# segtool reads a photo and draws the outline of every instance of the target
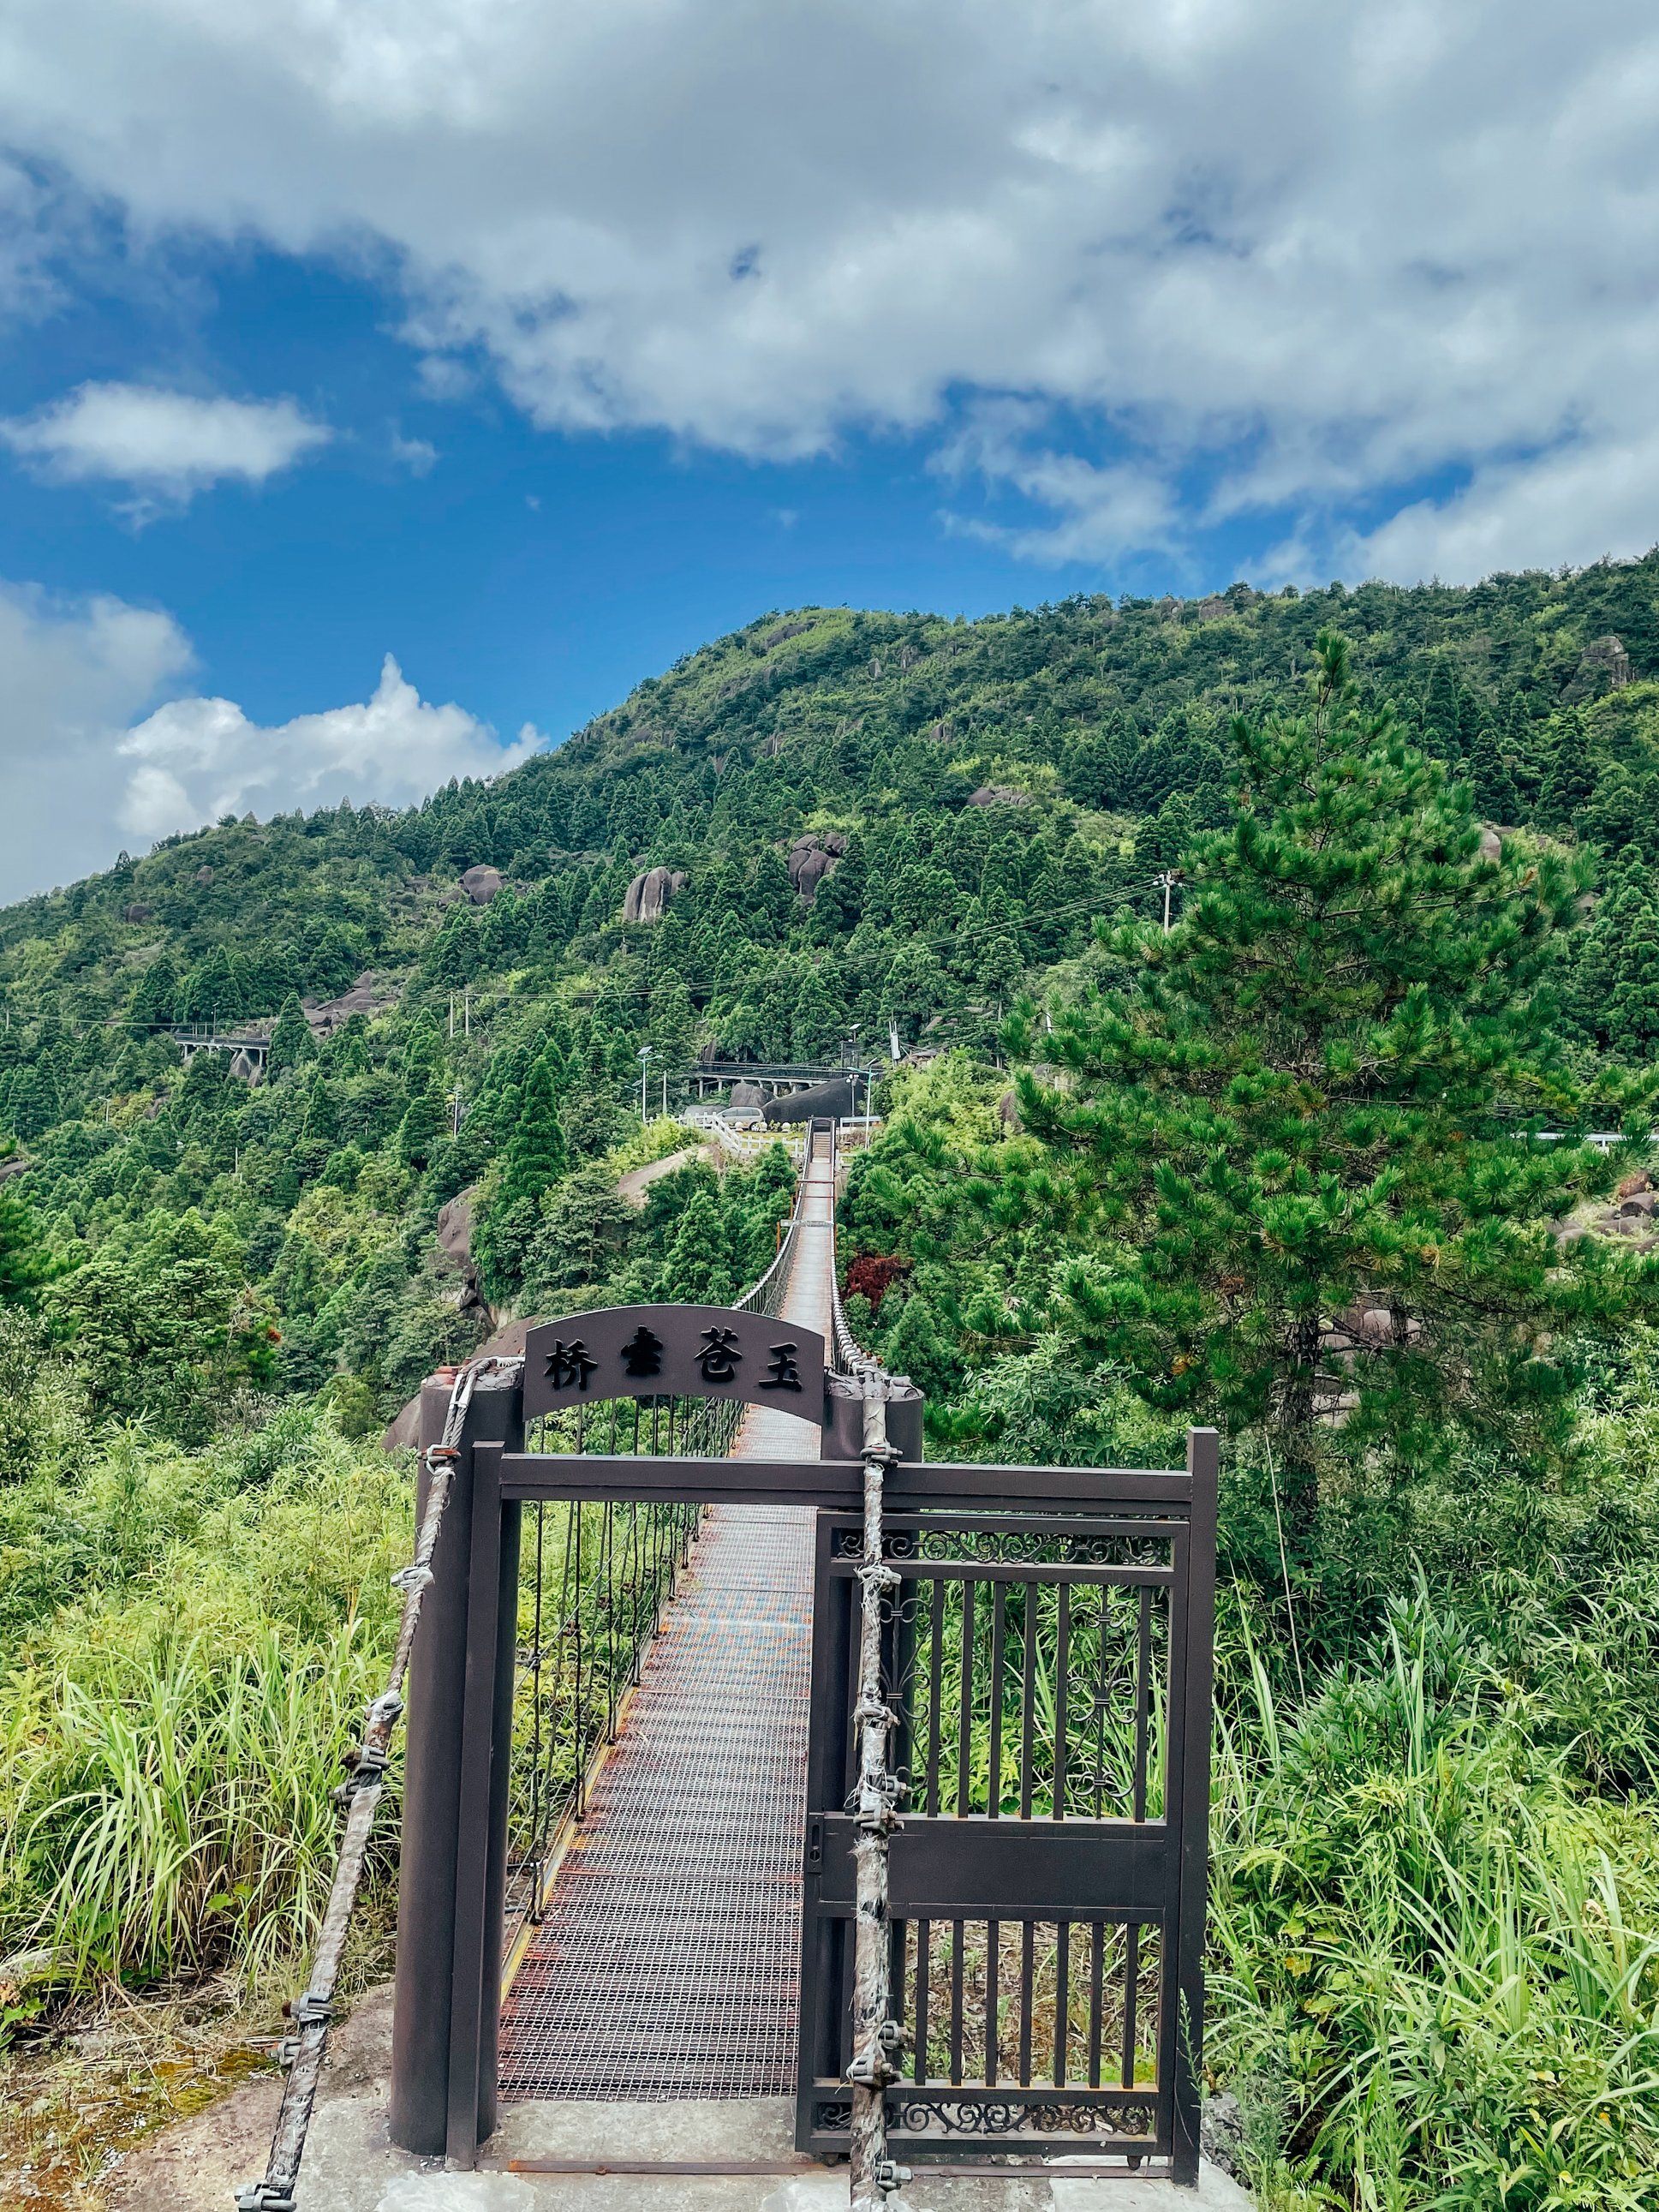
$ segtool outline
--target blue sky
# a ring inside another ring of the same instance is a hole
[[[971,613],[1079,590],[1200,592],[1229,583],[1451,576],[1638,553],[1659,537],[1658,27],[1628,0],[1584,0],[1571,18],[1536,0],[1378,0],[1362,15],[1302,0],[1177,0],[1153,15],[1110,0],[575,0],[555,13],[489,0],[387,0],[373,13],[248,0],[17,0],[0,29],[0,736],[10,804],[0,823],[0,896],[48,886],[219,811],[413,796],[450,773],[485,773],[567,732],[688,648],[771,608],[830,601]]]
[[[270,725],[368,690],[387,651],[427,698],[457,699],[503,733],[530,721],[556,739],[690,648],[775,607],[842,603],[974,614],[1079,591],[1207,591],[1258,565],[1263,532],[1255,520],[1206,531],[1189,550],[1126,548],[1109,559],[1024,556],[962,525],[1040,526],[1042,507],[1012,488],[941,477],[939,434],[844,428],[829,453],[793,460],[733,453],[653,429],[539,429],[482,375],[470,389],[437,398],[422,386],[419,356],[392,334],[397,298],[363,273],[313,259],[249,251],[179,258],[165,295],[110,284],[66,301],[0,364],[0,416],[27,421],[87,382],[135,381],[172,392],[285,396],[334,434],[325,447],[256,485],[224,482],[185,501],[162,495],[136,507],[134,488],[107,476],[64,484],[1,447],[0,576],[27,576],[58,596],[98,591],[169,611],[190,636],[200,689],[228,693],[257,721]],[[1075,424],[1071,447],[1110,450],[1113,441]]]

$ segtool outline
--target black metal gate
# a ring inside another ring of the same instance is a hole
[[[891,1382],[886,1549],[901,1583],[887,1626],[886,1698],[898,1713],[908,1796],[891,1851],[893,1977],[906,2050],[902,2080],[890,2089],[890,2139],[896,2154],[921,2159],[1064,2148],[1167,2160],[1179,2181],[1196,2178],[1218,1444],[1213,1431],[1192,1431],[1184,1473],[931,1465],[921,1458],[920,1398]],[[531,1332],[523,1376],[481,1382],[453,1455],[453,1492],[410,1675],[392,2106],[392,2140],[468,2166],[496,2124],[497,2036],[507,1911],[521,1514],[526,1502],[789,1504],[817,1509],[798,2118],[800,2148],[829,2155],[846,2148],[853,1891],[849,1787],[862,1465],[855,1454],[860,1389],[827,1363],[821,1337],[750,1309],[651,1309],[583,1316]],[[799,1382],[803,1408],[821,1409],[821,1459],[773,1462],[614,1449],[641,1436],[578,1434],[575,1450],[524,1451],[525,1423],[586,1401],[686,1391],[763,1406]],[[424,1441],[441,1434],[448,1384],[422,1393]]]
[[[886,1557],[901,1578],[888,1630],[888,1701],[899,1717],[903,1823],[890,1844],[891,1946],[902,2079],[889,2091],[890,2145],[897,2157],[921,2160],[1057,2149],[1168,2160],[1178,2182],[1197,2175],[1218,1440],[1212,1431],[1193,1432],[1185,1474],[929,1468],[933,1486],[963,1479],[977,1495],[927,1498],[924,1510],[902,1510],[903,1486],[921,1470],[895,1469]],[[861,1521],[855,1514],[818,1516],[803,1944],[798,2146],[823,2155],[847,2148],[854,1919],[852,1784]]]

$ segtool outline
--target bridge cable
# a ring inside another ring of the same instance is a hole
[[[366,1707],[362,1735],[347,1781],[337,1794],[347,1807],[346,1826],[306,1991],[290,2008],[295,2031],[278,2052],[288,2075],[275,2125],[264,2176],[234,2192],[240,2212],[295,2212],[298,2174],[314,2108],[343,1954],[367,1856],[373,1822],[384,1785],[393,1729],[404,1709],[403,1689],[427,1589],[433,1580],[432,1560],[453,1486],[460,1435],[477,1383],[485,1372],[516,1369],[521,1360],[495,1356],[470,1362],[454,1381],[441,1440],[423,1455],[430,1483],[413,1560],[392,1579],[403,1595],[403,1610],[385,1687]]]

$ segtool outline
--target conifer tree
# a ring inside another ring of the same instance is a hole
[[[40,1290],[60,1271],[43,1235],[33,1211],[8,1182],[0,1183],[0,1306],[34,1307]],[[11,1158],[16,1150],[13,1144],[0,1145],[0,1161]]]
[[[272,1074],[296,1066],[314,1055],[315,1045],[298,995],[291,991],[285,999],[268,1046],[268,1062]]]
[[[1593,1237],[1559,1245],[1554,1226],[1583,1195],[1604,1190],[1631,1155],[1528,1140],[1527,1129],[1621,1110],[1645,1145],[1653,1086],[1580,1096],[1553,1045],[1551,971],[1586,878],[1582,864],[1510,839],[1498,860],[1483,860],[1464,790],[1398,735],[1389,710],[1359,710],[1343,638],[1322,632],[1308,712],[1234,726],[1233,826],[1196,841],[1186,860],[1191,889],[1176,929],[1120,932],[1115,949],[1139,971],[1136,988],[1055,1011],[1042,1054],[1072,1072],[1070,1092],[1020,1078],[1022,1112],[1060,1164],[1050,1181],[1006,1177],[987,1201],[1012,1220],[1046,1203],[1096,1245],[1061,1273],[1068,1325],[1097,1353],[1122,1363],[1150,1403],[1272,1429],[1292,1530],[1306,1533],[1328,1443],[1391,1449],[1417,1464],[1442,1452],[1455,1425],[1491,1428],[1538,1455],[1564,1443],[1577,1375],[1572,1346],[1654,1303],[1656,1268]]]
[[[1516,823],[1521,813],[1521,802],[1506,762],[1501,754],[1490,724],[1482,722],[1474,740],[1468,763],[1477,808],[1490,818],[1504,824]]]
[[[429,1164],[441,1140],[449,1133],[451,1117],[449,1103],[434,1084],[426,1084],[411,1096],[398,1131],[398,1152],[404,1164],[418,1172]]]
[[[526,1083],[517,1119],[507,1143],[501,1177],[501,1204],[510,1207],[521,1200],[537,1201],[559,1178],[568,1164],[568,1152],[559,1118],[559,1106],[550,1055],[544,1053],[534,1064]]]
[[[739,1289],[733,1278],[728,1240],[718,1199],[707,1188],[696,1190],[685,1206],[671,1242],[656,1291],[661,1300],[680,1304],[726,1304]]]
[[[1577,810],[1592,795],[1596,783],[1584,736],[1581,715],[1570,710],[1562,718],[1563,726],[1546,768],[1540,799],[1540,817],[1547,826],[1570,828]]]

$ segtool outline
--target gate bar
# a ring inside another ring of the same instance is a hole
[[[649,1502],[792,1504],[860,1513],[863,1499],[863,1461],[780,1462],[598,1454],[538,1454],[499,1448],[501,1495],[506,1499],[605,1499]],[[1075,1510],[1089,1504],[1144,1513],[1191,1511],[1194,1493],[1191,1471],[1136,1471],[1068,1468],[1006,1467],[904,1460],[893,1464],[885,1489],[885,1510],[893,1514],[945,1505],[1006,1507],[1010,1511]]]
[[[1187,1542],[1184,1698],[1176,1978],[1178,2013],[1173,2077],[1173,2180],[1179,2185],[1195,2186],[1199,2177],[1205,1946],[1207,1882],[1219,1436],[1213,1427],[1188,1431],[1188,1462],[1192,1502]]]

